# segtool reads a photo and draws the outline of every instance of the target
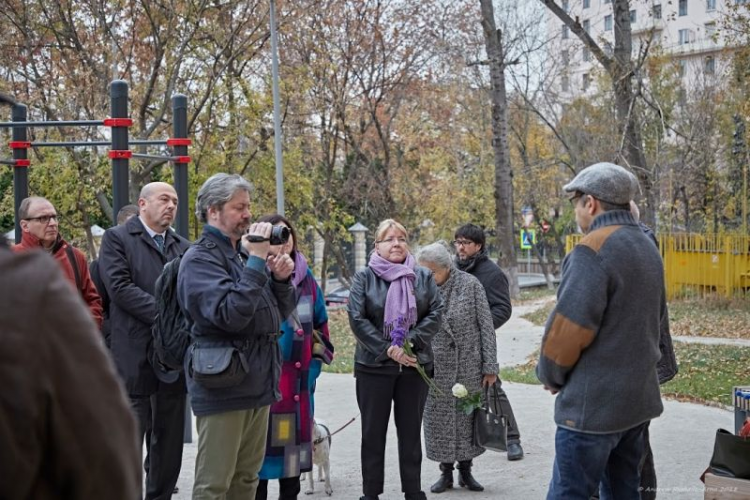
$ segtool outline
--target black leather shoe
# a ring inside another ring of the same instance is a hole
[[[433,493],[442,493],[446,491],[446,489],[453,489],[453,473],[454,467],[453,463],[440,463],[439,467],[441,472],[440,478],[431,486],[430,491]]]
[[[471,473],[472,465],[472,460],[466,461],[460,461],[458,464],[459,480],[459,486],[467,488],[471,491],[483,491],[484,487],[475,479]]]
[[[427,500],[427,498],[424,492],[420,491],[421,492],[413,493],[406,493],[405,496],[405,500]]]
[[[520,443],[512,443],[507,446],[507,459],[510,461],[515,461],[523,459],[524,453]]]

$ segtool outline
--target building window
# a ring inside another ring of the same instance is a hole
[[[569,77],[568,75],[563,75],[561,79],[561,87],[563,92],[569,92],[570,88],[570,84]]]
[[[582,58],[584,62],[589,62],[590,60],[590,51],[588,48],[584,47],[582,50]]]
[[[688,29],[682,29],[678,31],[679,41],[678,43],[681,45],[690,43],[695,40],[693,34],[692,30]]]
[[[706,0],[706,11],[708,12],[715,11],[716,9],[716,0]]]
[[[607,31],[612,31],[613,27],[613,16],[611,15],[606,15],[604,19],[604,30]]]
[[[562,57],[562,62],[564,66],[568,66],[570,62],[569,53],[570,52],[566,49],[563,49],[561,53]]]
[[[590,31],[590,19],[589,21],[588,19],[583,21],[583,28],[588,34]]]
[[[679,16],[686,16],[688,13],[688,4],[687,0],[679,0],[679,8],[678,6],[679,12]]]
[[[662,19],[662,15],[661,4],[656,4],[658,5],[653,5],[652,9],[652,13],[653,19],[658,20]]]
[[[562,39],[565,40],[569,39],[569,28],[565,25],[563,25],[562,28]]]
[[[612,0],[604,0],[604,2],[602,3],[607,4],[611,4],[612,2]]]
[[[636,11],[635,9],[630,11],[630,20],[631,24],[635,24],[637,21],[637,16]]]
[[[610,42],[604,41],[603,44],[603,50],[605,54],[609,57],[613,57],[613,48]],[[635,50],[635,44],[632,45],[634,52]]]
[[[706,38],[711,39],[712,39],[716,36],[717,32],[716,22],[709,22],[704,25]]]
[[[686,68],[687,64],[685,59],[681,59],[679,60],[678,61],[678,75],[683,78],[686,74]]]
[[[569,11],[569,0],[563,0],[562,3],[562,8],[567,14]]]
[[[590,7],[590,0],[583,0],[583,8],[585,9]]]
[[[713,56],[707,56],[704,60],[704,73],[709,75],[713,75],[715,72],[715,60]]]
[[[589,74],[586,73],[582,75],[582,88],[583,92],[588,90],[590,85],[590,81]]]

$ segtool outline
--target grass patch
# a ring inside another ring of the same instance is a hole
[[[555,297],[556,293],[556,288],[553,290],[548,290],[545,285],[542,287],[534,287],[521,289],[518,299],[512,299],[512,305],[520,305],[544,299]]]
[[[732,405],[732,387],[740,385],[747,385],[750,381],[748,370],[750,363],[750,348],[722,345],[710,345],[679,342],[675,342],[674,346],[679,367],[679,372],[675,378],[661,387],[662,395],[666,398],[711,405]],[[501,369],[500,376],[503,381],[540,385],[535,373],[539,351],[537,350],[525,364]]]
[[[323,365],[323,371],[333,373],[352,373],[354,364],[354,353],[356,344],[356,340],[350,328],[348,320],[348,316],[346,308],[341,308],[328,311],[329,319],[328,324],[331,342],[333,343],[335,351],[335,355],[331,365]]]
[[[750,364],[750,348],[726,345],[710,345],[691,343],[675,342],[674,346],[679,368],[679,372],[673,380],[662,386],[662,394],[675,399],[702,403],[732,405],[732,387],[738,385],[747,385],[750,381],[750,375],[748,371]]]
[[[671,335],[750,339],[750,300],[742,299],[729,299],[722,297],[710,296],[700,299],[696,298],[675,300],[669,303],[670,323]]]
[[[528,320],[533,324],[537,326],[545,326],[547,320],[552,311],[556,305],[556,301],[551,300],[541,305],[539,308],[532,311],[521,316],[524,319]]]

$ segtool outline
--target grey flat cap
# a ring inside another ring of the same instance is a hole
[[[638,189],[638,182],[635,176],[624,168],[613,163],[604,162],[594,164],[579,172],[573,180],[562,188],[567,192],[579,191],[592,196],[602,201],[617,205],[628,205],[635,196]]]

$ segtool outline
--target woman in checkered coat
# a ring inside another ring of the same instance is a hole
[[[473,491],[482,491],[483,487],[473,478],[471,471],[473,458],[485,452],[484,448],[473,444],[473,416],[465,414],[457,405],[457,400],[452,393],[452,387],[458,383],[463,384],[471,395],[480,391],[483,385],[491,385],[496,381],[499,368],[496,349],[496,337],[488,304],[483,286],[475,277],[454,267],[452,257],[444,245],[437,243],[424,247],[418,255],[418,264],[431,269],[445,306],[439,333],[433,338],[432,346],[434,351],[434,380],[444,395],[438,395],[431,390],[428,395],[424,418],[424,430],[427,458],[440,463],[441,477],[431,488],[432,493],[440,493],[453,486],[454,463],[458,463],[459,485]]]

